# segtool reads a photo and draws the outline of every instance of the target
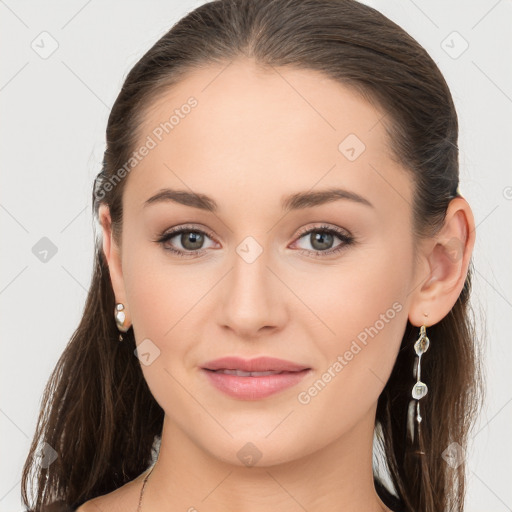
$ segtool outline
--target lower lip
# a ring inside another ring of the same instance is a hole
[[[268,375],[264,376],[244,377],[216,372],[210,370],[202,369],[209,379],[212,384],[218,389],[228,395],[235,398],[247,400],[255,400],[264,398],[296,385],[309,373],[310,369],[303,370],[299,372],[286,372],[279,374]]]

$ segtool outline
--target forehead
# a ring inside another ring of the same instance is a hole
[[[144,145],[151,146],[130,174],[125,193],[127,200],[141,208],[144,200],[163,187],[195,190],[221,198],[231,192],[230,200],[241,204],[264,199],[266,204],[275,200],[276,206],[283,195],[316,187],[342,186],[373,199],[374,204],[396,199],[401,195],[406,201],[411,192],[409,177],[395,161],[390,149],[388,135],[382,122],[384,113],[353,90],[313,70],[282,68],[262,68],[248,60],[238,60],[222,65],[210,65],[190,72],[177,84],[160,93],[146,110],[136,149]]]

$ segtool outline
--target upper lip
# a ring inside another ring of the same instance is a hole
[[[263,356],[248,360],[235,356],[228,356],[222,358],[216,359],[205,363],[202,367],[209,370],[220,370],[224,369],[239,370],[247,372],[255,372],[274,371],[279,372],[283,371],[296,372],[310,368],[300,364],[285,360],[276,358]]]

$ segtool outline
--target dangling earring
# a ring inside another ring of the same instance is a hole
[[[123,332],[127,332],[130,326],[125,326],[124,324],[126,317],[124,310],[125,309],[124,304],[120,303],[116,303],[114,314],[117,327],[119,331]],[[123,341],[123,337],[122,334],[119,334],[119,341]]]
[[[424,454],[420,447],[420,441],[419,441],[422,418],[420,412],[420,401],[428,392],[428,388],[426,384],[421,381],[421,357],[428,349],[430,344],[429,339],[426,334],[426,325],[422,325],[420,329],[420,335],[414,345],[414,349],[417,355],[415,359],[415,367],[413,371],[416,382],[412,389],[412,399],[409,403],[408,418],[408,431],[411,441],[416,448],[418,454]],[[416,404],[416,421],[414,421],[414,408]]]

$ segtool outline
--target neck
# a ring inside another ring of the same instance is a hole
[[[373,430],[376,408],[372,408],[363,419],[341,437],[318,450],[286,462],[264,466],[263,458],[252,467],[217,458],[205,447],[200,446],[166,415],[164,421],[159,457],[145,488],[142,511],[178,510],[218,512],[233,509],[243,512],[260,512],[268,510],[279,510],[283,512],[295,512],[300,509],[312,512],[330,510],[381,512],[388,510],[377,495],[374,486],[372,464]],[[323,433],[319,431],[319,439],[321,442]],[[242,441],[238,444],[243,447],[246,442]]]

